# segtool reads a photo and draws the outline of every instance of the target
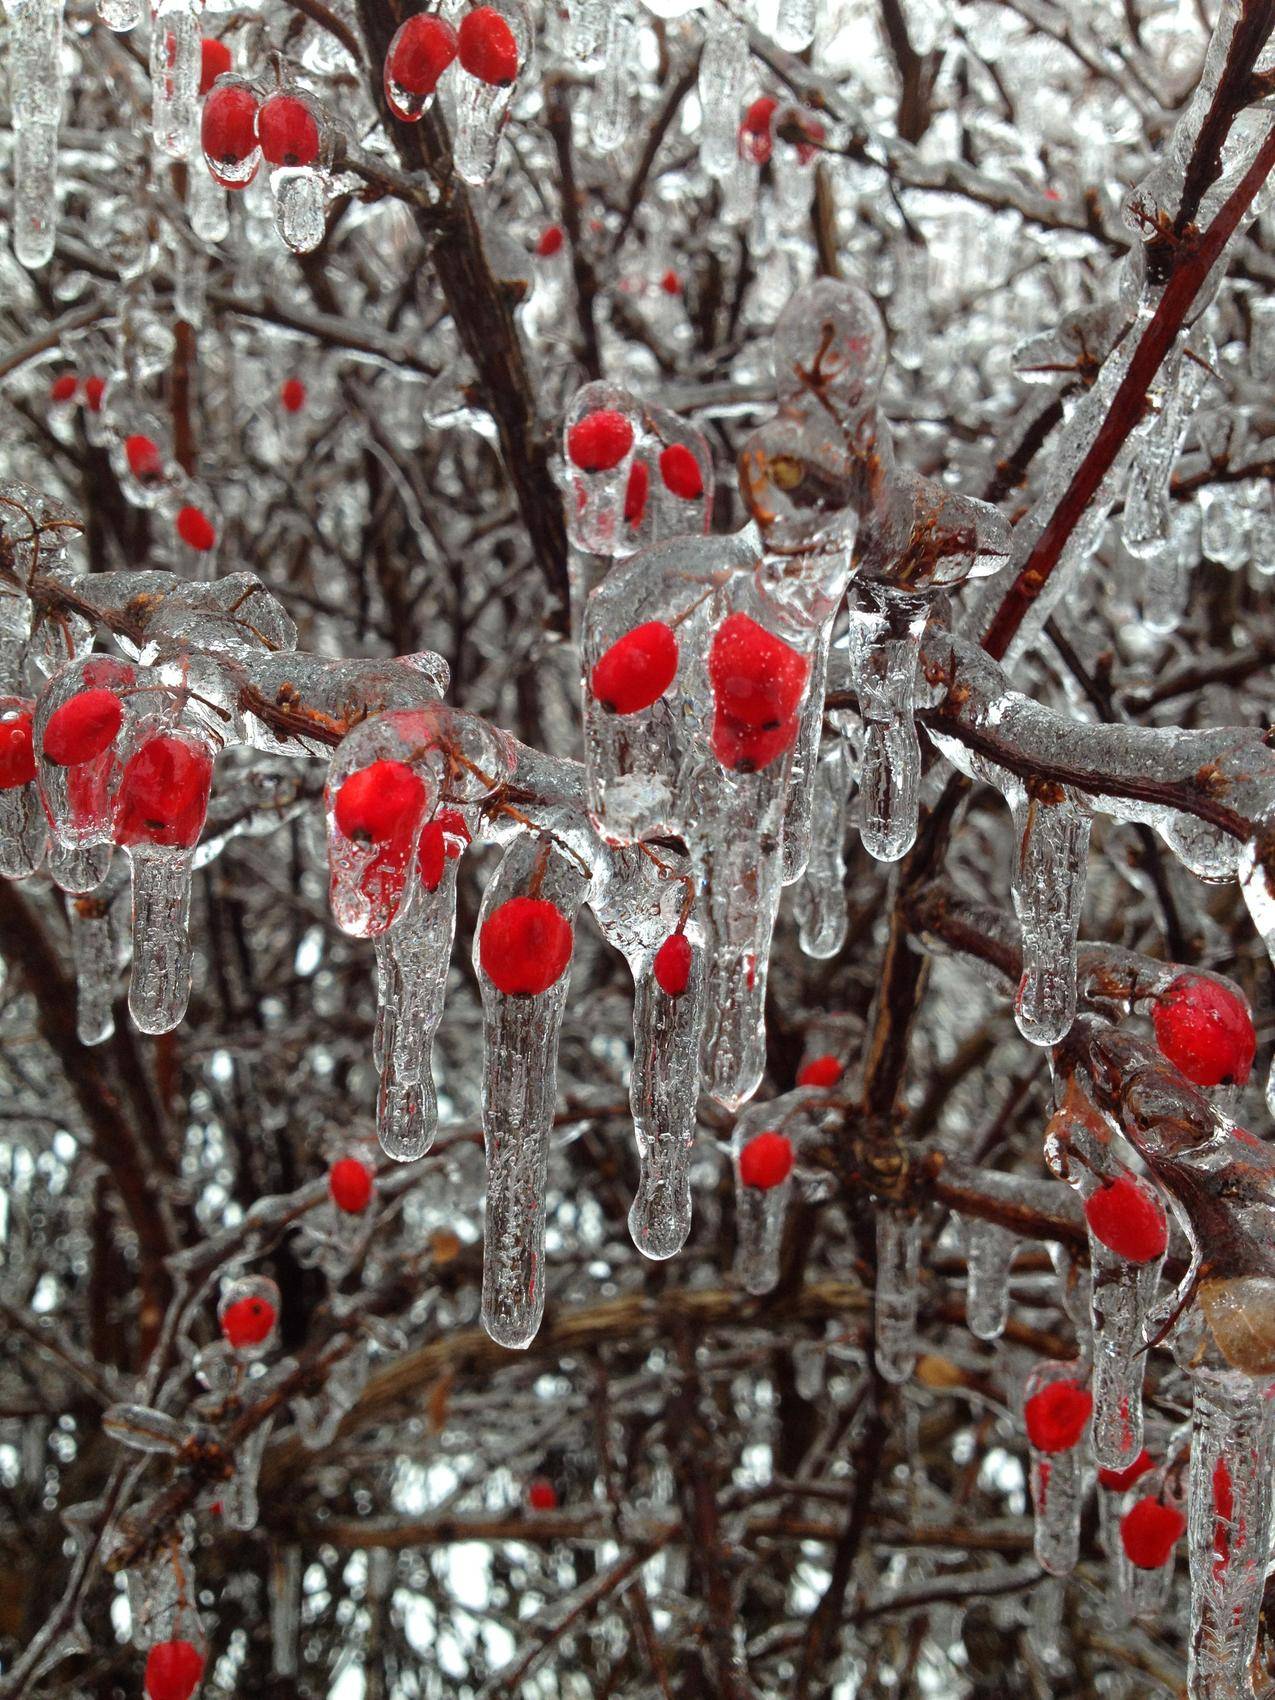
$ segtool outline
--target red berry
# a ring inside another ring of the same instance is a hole
[[[57,766],[72,767],[92,760],[108,749],[115,739],[123,720],[122,704],[114,692],[103,686],[79,691],[51,714],[45,727],[42,746],[43,757]]]
[[[702,496],[704,488],[703,478],[698,462],[690,449],[680,444],[674,444],[663,450],[659,458],[659,469],[663,483],[673,495],[685,500],[694,500]]]
[[[1088,1388],[1070,1381],[1056,1381],[1048,1384],[1026,1401],[1024,1416],[1026,1429],[1030,1442],[1038,1451],[1051,1454],[1069,1450],[1078,1443],[1089,1420],[1093,1403],[1092,1395]]]
[[[409,17],[395,34],[387,54],[384,71],[386,92],[391,106],[401,116],[415,118],[420,114],[412,109],[401,110],[393,95],[399,92],[412,98],[413,105],[433,95],[440,77],[455,59],[458,51],[458,35],[451,23],[436,14],[424,13]]]
[[[205,1659],[193,1644],[185,1640],[174,1640],[155,1644],[148,1653],[144,1677],[145,1690],[150,1700],[188,1700],[199,1684],[204,1670]]]
[[[729,615],[715,633],[708,658],[709,676],[719,711],[745,727],[760,731],[774,730],[796,715],[810,668],[804,655],[741,612]]]
[[[258,101],[251,89],[240,84],[214,86],[204,101],[201,123],[201,147],[210,165],[227,169],[228,178],[216,173],[223,186],[239,188],[247,185],[237,174],[245,162],[254,156],[258,148],[257,125]]]
[[[1120,1535],[1125,1554],[1134,1566],[1141,1569],[1157,1569],[1169,1560],[1175,1545],[1185,1531],[1186,1520],[1181,1511],[1152,1495],[1137,1502],[1120,1521]]]
[[[612,470],[621,463],[633,447],[634,433],[630,422],[619,412],[609,409],[598,409],[586,415],[571,427],[567,434],[567,456],[575,466],[584,472],[599,472]]]
[[[649,470],[644,461],[635,459],[631,465],[626,487],[624,503],[624,521],[633,528],[640,525],[645,513],[649,490]]]
[[[307,397],[307,391],[304,382],[298,378],[292,377],[284,381],[280,389],[280,401],[285,411],[291,414],[297,413],[304,407]]]
[[[808,165],[826,139],[826,131],[823,125],[817,120],[798,114],[793,116],[797,128],[806,139],[797,143],[796,148],[799,164]]]
[[[711,738],[713,753],[727,770],[745,773],[761,771],[796,743],[800,723],[794,715],[770,729],[756,730],[719,711],[715,717]]]
[[[373,1173],[360,1161],[352,1156],[338,1160],[332,1165],[329,1172],[329,1190],[333,1201],[339,1210],[349,1214],[359,1214],[365,1210],[372,1196],[373,1188]]]
[[[179,736],[168,734],[151,738],[135,752],[124,767],[118,802],[116,841],[122,845],[145,843],[190,849],[197,842],[206,813],[211,784],[213,761],[207,750]]]
[[[29,712],[21,712],[14,716],[0,721],[0,790],[14,789],[30,782],[35,778],[36,767],[33,741],[32,716]]]
[[[191,548],[204,552],[212,550],[216,541],[215,527],[199,507],[190,505],[182,507],[177,516],[176,528],[181,539]]]
[[[552,903],[542,899],[518,896],[503,903],[489,914],[482,927],[479,944],[480,966],[497,989],[508,995],[540,995],[562,978],[572,956],[573,931],[570,923]]]
[[[1102,1487],[1110,1491],[1123,1493],[1144,1475],[1154,1467],[1154,1461],[1144,1446],[1133,1461],[1122,1469],[1100,1467],[1098,1471],[1098,1480]]]
[[[1163,1054],[1194,1084],[1206,1087],[1233,1083],[1243,1086],[1248,1080],[1255,1055],[1256,1041],[1252,1020],[1244,999],[1221,982],[1205,974],[1185,973],[1178,976],[1160,996],[1152,1013],[1156,1039]]]
[[[761,96],[750,105],[741,124],[739,134],[739,150],[741,155],[762,166],[770,160],[773,147],[771,128],[773,118],[778,106],[777,100],[769,96]]]
[[[91,376],[85,382],[84,388],[86,405],[90,411],[95,413],[100,412],[106,383],[105,379],[99,376]]]
[[[507,86],[513,83],[519,71],[519,58],[517,41],[508,23],[494,7],[481,6],[465,15],[459,26],[459,58],[464,69],[479,80],[492,85]]]
[[[163,476],[163,460],[158,445],[148,436],[141,434],[132,434],[125,439],[124,447],[128,466],[134,477],[143,482],[151,482]]]
[[[560,225],[555,224],[546,227],[539,237],[536,247],[537,256],[544,258],[551,257],[560,251],[563,246],[564,238],[564,233]]]
[[[794,1158],[791,1141],[783,1134],[773,1129],[757,1134],[743,1146],[739,1154],[739,1173],[741,1181],[745,1186],[760,1190],[768,1190],[782,1183],[792,1171]]]
[[[552,1482],[542,1477],[534,1479],[529,1483],[526,1496],[528,1505],[533,1511],[551,1511],[557,1508],[559,1502],[557,1492]]]
[[[421,833],[418,850],[418,872],[424,889],[431,893],[437,889],[442,880],[446,858],[457,859],[462,852],[463,846],[470,841],[470,835],[463,818],[457,810],[445,809],[424,827]]]
[[[810,1087],[829,1088],[838,1084],[844,1074],[844,1065],[833,1055],[824,1055],[815,1058],[804,1064],[797,1076],[796,1084],[800,1087]]]
[[[60,404],[68,403],[75,397],[78,386],[78,379],[74,373],[65,373],[54,380],[50,387],[50,399],[53,403]]]
[[[672,296],[680,295],[682,287],[681,281],[676,271],[669,269],[662,275],[660,287],[665,294]]]
[[[270,1334],[275,1325],[276,1315],[275,1307],[261,1296],[250,1295],[233,1302],[221,1315],[220,1323],[223,1335],[232,1348],[241,1349],[261,1344]]]
[[[406,763],[383,759],[353,773],[344,780],[337,793],[334,809],[335,824],[342,835],[366,848],[389,842],[401,830],[413,828],[426,800],[424,784]]]
[[[689,983],[693,952],[689,941],[682,932],[671,934],[661,945],[654,958],[653,973],[658,985],[670,998],[678,998],[684,994]]]
[[[664,694],[675,678],[678,665],[678,644],[673,630],[663,622],[651,621],[634,628],[607,649],[594,666],[590,680],[591,693],[610,712],[626,715],[648,708]]]
[[[214,38],[203,38],[201,42],[201,72],[199,90],[200,96],[207,95],[218,77],[231,70],[232,58],[228,44]]]
[[[1234,1497],[1231,1473],[1224,1457],[1219,1457],[1213,1472],[1212,1487],[1215,1511],[1219,1519],[1230,1522],[1234,1515]]]
[[[1130,1174],[1122,1174],[1114,1181],[1101,1187],[1088,1198],[1085,1204],[1086,1219],[1095,1238],[1119,1256],[1134,1264],[1146,1263],[1162,1255],[1167,1246],[1168,1235],[1165,1213],[1158,1198]]]
[[[320,152],[320,133],[317,119],[307,102],[297,96],[280,93],[272,96],[262,105],[257,116],[257,136],[264,157],[272,166],[294,168],[311,166],[318,160]]]

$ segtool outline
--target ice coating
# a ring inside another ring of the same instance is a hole
[[[9,82],[14,131],[14,174],[13,241],[15,255],[23,265],[34,270],[48,263],[54,251],[57,226],[56,186],[58,133],[63,98],[60,61],[63,20],[63,0],[16,0],[9,12]]]
[[[780,1278],[780,1251],[789,1204],[795,1190],[817,1189],[823,1184],[817,1170],[807,1168],[802,1152],[818,1141],[818,1127],[812,1113],[822,1095],[802,1088],[774,1100],[749,1104],[736,1118],[732,1138],[736,1209],[736,1276],[747,1291],[759,1295],[773,1290]],[[767,1160],[757,1164],[754,1154],[762,1153]]]
[[[969,1220],[963,1223],[967,1271],[966,1318],[970,1331],[983,1340],[996,1340],[1002,1335],[1008,1317],[1010,1269],[1019,1244],[1017,1236],[995,1223],[982,1220]]]
[[[819,760],[810,790],[809,859],[793,894],[802,950],[816,960],[835,957],[844,942],[848,924],[845,885],[844,845],[847,827],[847,805],[850,782],[844,745],[838,739]],[[785,818],[785,861],[787,866],[788,822]]]
[[[916,1217],[891,1209],[881,1209],[876,1218],[876,1272],[873,1304],[875,1365],[888,1382],[900,1384],[910,1379],[918,1355],[917,1318],[919,1299],[920,1224]]]
[[[1085,1483],[1085,1447],[1087,1375],[1084,1365],[1073,1361],[1048,1361],[1035,1365],[1024,1388],[1024,1416],[1031,1456],[1031,1493],[1034,1516],[1034,1550],[1041,1567],[1054,1576],[1065,1576],[1076,1566],[1079,1550],[1080,1519]],[[1060,1389],[1069,1402],[1058,1412],[1047,1403]],[[1046,1401],[1040,1416],[1033,1420],[1037,1400]]]
[[[457,105],[455,160],[458,173],[468,184],[484,185],[494,170],[500,139],[518,82],[525,84],[529,80],[533,34],[528,13],[520,0],[491,0],[483,10],[493,12],[512,35],[517,50],[513,77],[508,82],[474,74],[467,67],[468,49],[462,20],[459,59],[453,71]]]

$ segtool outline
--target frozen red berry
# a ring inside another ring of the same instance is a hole
[[[459,858],[465,844],[470,841],[470,834],[462,816],[457,810],[445,809],[424,826],[420,836],[418,850],[418,870],[422,885],[427,892],[435,892],[441,882],[446,860]]]
[[[165,734],[151,738],[132,755],[125,766],[121,780],[116,823],[116,841],[123,846],[146,843],[171,847],[191,848],[197,842],[207,810],[213,763],[207,750],[180,736]]]
[[[567,432],[567,454],[573,465],[585,472],[609,471],[620,465],[633,446],[634,436],[632,425],[621,413],[611,409],[598,409],[582,417]]]
[[[315,114],[308,102],[295,95],[279,93],[270,97],[260,108],[257,119],[257,133],[263,156],[269,164],[277,167],[298,168],[315,165],[319,157],[321,144],[319,124]]]
[[[163,459],[160,449],[153,439],[143,434],[131,434],[125,440],[124,447],[128,466],[133,476],[145,484],[156,481],[163,477]]]
[[[543,230],[536,244],[536,252],[539,257],[544,258],[552,257],[562,249],[564,241],[564,233],[562,227],[554,223]]]
[[[672,628],[660,621],[651,621],[634,628],[608,648],[594,666],[590,679],[591,694],[609,711],[623,716],[648,708],[664,694],[675,678],[678,664],[678,644]]]
[[[44,730],[41,754],[56,766],[70,767],[91,761],[106,751],[114,742],[123,720],[123,707],[117,695],[103,686],[79,691],[51,713]]]
[[[328,1178],[330,1195],[337,1208],[346,1214],[359,1214],[365,1210],[372,1197],[374,1181],[372,1171],[356,1157],[345,1157],[332,1164]]]
[[[526,1496],[528,1506],[534,1511],[552,1511],[558,1507],[558,1495],[553,1483],[543,1477],[536,1477],[528,1484]]]
[[[1249,1078],[1256,1049],[1255,1033],[1249,1010],[1242,997],[1219,980],[1204,974],[1184,973],[1176,977],[1158,999],[1152,1015],[1156,1039],[1163,1054],[1194,1084],[1205,1087],[1234,1083],[1243,1086]]]
[[[304,407],[307,397],[306,385],[299,378],[291,377],[284,381],[280,389],[280,402],[286,412],[294,415]]]
[[[91,376],[85,382],[84,389],[85,403],[89,411],[95,413],[100,412],[104,393],[106,380],[99,376]]]
[[[207,161],[221,185],[230,188],[244,188],[253,174],[248,168],[249,162],[254,161],[258,150],[257,124],[258,102],[252,90],[241,82],[214,86],[204,101],[201,122],[201,146]]]
[[[779,722],[772,728],[757,730],[719,711],[715,716],[711,736],[712,752],[726,769],[742,773],[758,772],[767,767],[795,743],[799,729],[799,721],[795,715]]]
[[[769,1190],[786,1180],[793,1168],[794,1158],[791,1142],[784,1134],[775,1130],[767,1130],[756,1135],[745,1143],[739,1154],[739,1176],[745,1186],[760,1190]]]
[[[211,551],[215,545],[216,539],[215,527],[201,509],[192,505],[186,505],[179,511],[176,521],[176,528],[181,539],[190,547],[201,552]]]
[[[650,477],[648,468],[644,461],[635,458],[631,465],[625,491],[624,506],[624,520],[631,527],[640,526],[644,517],[648,498]]]
[[[659,457],[659,471],[665,487],[675,496],[684,500],[694,500],[702,496],[704,488],[702,472],[693,452],[685,445],[673,444],[663,450]]]
[[[221,1315],[220,1322],[223,1336],[232,1347],[239,1350],[259,1345],[268,1338],[275,1325],[276,1313],[274,1305],[260,1295],[249,1295],[232,1302]]]
[[[1158,1569],[1170,1560],[1174,1547],[1186,1529],[1186,1520],[1181,1511],[1153,1496],[1138,1501],[1120,1521],[1120,1539],[1126,1555],[1135,1567],[1142,1569]]]
[[[1144,1447],[1130,1464],[1120,1469],[1100,1467],[1098,1471],[1098,1479],[1101,1486],[1109,1491],[1123,1493],[1149,1471],[1155,1467],[1153,1458]]]
[[[150,1648],[145,1665],[144,1686],[149,1700],[188,1700],[198,1686],[204,1670],[205,1658],[191,1642],[181,1639],[157,1643]]]
[[[562,976],[571,960],[574,929],[563,914],[547,900],[521,896],[506,901],[489,914],[480,931],[479,958],[482,970],[498,990],[508,995],[539,995],[553,986]]]
[[[1146,1263],[1162,1255],[1167,1247],[1168,1233],[1165,1213],[1158,1197],[1131,1175],[1123,1174],[1109,1184],[1104,1184],[1085,1201],[1085,1213],[1088,1224],[1096,1239],[1119,1256],[1134,1264]]]
[[[32,715],[28,712],[22,712],[0,721],[0,790],[14,789],[33,781],[36,773],[32,725]]]
[[[498,86],[509,86],[516,79],[519,68],[518,46],[514,33],[506,19],[492,6],[480,6],[466,14],[459,25],[459,58],[464,69],[482,82]]]
[[[427,799],[423,782],[405,762],[380,760],[349,775],[338,788],[334,808],[335,825],[344,837],[366,848],[387,843],[401,831],[413,829]]]
[[[50,399],[53,403],[65,405],[75,398],[78,387],[78,379],[74,373],[67,373],[61,375],[54,380],[50,387]]]
[[[664,272],[660,285],[662,292],[671,296],[676,296],[680,294],[682,289],[681,279],[676,271],[669,269]]]
[[[1024,1413],[1026,1430],[1031,1444],[1040,1452],[1052,1454],[1069,1450],[1078,1443],[1083,1434],[1092,1410],[1093,1400],[1089,1389],[1075,1382],[1059,1380],[1047,1384],[1027,1400]]]
[[[219,76],[231,70],[232,58],[229,46],[224,42],[214,38],[203,38],[201,42],[201,69],[199,91],[201,96],[208,94]]]
[[[456,30],[449,21],[434,13],[421,13],[408,18],[400,27],[391,42],[384,66],[385,90],[391,106],[401,117],[417,118],[422,103],[435,93],[439,79],[457,56],[459,43]]]
[[[844,1066],[837,1057],[830,1055],[823,1055],[812,1059],[803,1065],[798,1074],[796,1084],[800,1087],[829,1088],[839,1083],[844,1073]]]
[[[739,130],[739,149],[741,156],[763,165],[770,160],[773,148],[772,122],[779,103],[774,97],[762,96],[753,102],[746,111]]]
[[[774,730],[796,715],[810,670],[805,656],[742,612],[729,614],[713,637],[708,660],[708,671],[718,710],[740,724],[758,731]]]
[[[693,954],[691,945],[684,933],[678,932],[667,937],[656,953],[653,964],[653,973],[659,987],[671,998],[678,998],[684,994],[689,983]]]

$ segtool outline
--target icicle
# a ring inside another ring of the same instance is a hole
[[[1191,1371],[1193,1398],[1188,1533],[1191,1579],[1191,1622],[1188,1640],[1188,1692],[1192,1700],[1233,1700],[1252,1691],[1248,1671],[1253,1655],[1262,1605],[1270,1538],[1273,1422],[1269,1383],[1232,1370],[1201,1366]]]
[[[1023,969],[1015,1006],[1015,1021],[1022,1035],[1035,1045],[1048,1046],[1058,1043],[1070,1030],[1076,1011],[1076,941],[1084,899],[1090,819],[1059,786],[1040,787],[1032,797],[1015,794],[1012,815],[1021,840],[1012,868],[1011,889],[1022,937]]]
[[[105,1042],[114,1033],[113,998],[116,966],[109,905],[105,898],[92,894],[75,897],[68,905],[77,988],[77,1035],[82,1044],[91,1046]]]
[[[14,133],[14,197],[12,217],[14,254],[24,266],[36,269],[51,260],[56,238],[57,207],[56,198],[57,133],[61,114],[62,92],[60,60],[63,16],[63,0],[12,0],[8,8],[9,29],[10,93]]]
[[[713,178],[724,179],[732,175],[738,155],[737,132],[741,107],[750,67],[749,37],[744,26],[720,7],[712,7],[705,23],[705,41],[701,56],[698,83],[702,115],[700,152],[704,170]]]
[[[143,1033],[160,1034],[176,1028],[185,1013],[190,993],[192,954],[188,926],[194,852],[152,845],[136,845],[129,850],[132,873],[133,957],[128,1006],[134,1023]]]
[[[811,818],[811,855],[793,898],[802,952],[816,959],[828,959],[840,952],[847,933],[848,919],[845,886],[844,846],[850,781],[844,744],[839,739],[823,756],[816,771]]]
[[[787,886],[801,879],[812,853],[813,813],[822,729],[829,645],[832,623],[830,619],[820,630],[810,654],[810,680],[805,701],[801,709],[798,735],[793,748],[783,829],[782,883]]]
[[[1158,1467],[1137,1474],[1123,1493],[1112,1493],[1100,1484],[1100,1503],[1103,1507],[1108,1552],[1112,1560],[1119,1596],[1119,1607],[1129,1618],[1153,1624],[1160,1622],[1169,1600],[1174,1571],[1173,1550],[1177,1540],[1171,1541],[1165,1561],[1159,1564],[1133,1563],[1121,1533],[1125,1519],[1133,1513],[1134,1528],[1146,1511],[1138,1512],[1137,1507],[1163,1507],[1165,1511],[1156,1513],[1168,1524],[1168,1534],[1186,1527],[1183,1504],[1185,1456],[1174,1455]]]
[[[1080,1519],[1084,1486],[1084,1448],[1082,1443],[1092,1401],[1083,1383],[1081,1366],[1074,1362],[1048,1361],[1036,1365],[1025,1387],[1024,1415],[1031,1453],[1031,1493],[1035,1519],[1034,1550],[1042,1568],[1056,1576],[1067,1575],[1075,1567],[1079,1550]]]
[[[630,132],[630,79],[636,55],[636,26],[631,11],[624,4],[613,4],[607,16],[604,59],[601,69],[596,75],[589,107],[589,133],[592,144],[600,153],[610,153],[620,147]]]
[[[890,1208],[880,1208],[876,1220],[876,1270],[874,1300],[874,1360],[881,1375],[890,1382],[903,1383],[911,1376],[918,1352],[917,1325],[921,1220]]]
[[[377,1119],[378,1137],[385,1154],[399,1161],[411,1161],[427,1152],[433,1141],[438,1116],[431,1060],[432,1045],[442,1016],[455,928],[457,862],[448,856],[435,891],[418,890],[406,917],[376,939],[378,973],[377,1060],[381,1073]]]
[[[814,40],[817,10],[815,0],[780,0],[774,35],[774,39],[779,46],[791,52],[801,52]]]
[[[259,1517],[258,1482],[262,1462],[274,1420],[271,1415],[257,1423],[239,1443],[234,1457],[234,1473],[222,1489],[222,1515],[226,1527],[246,1532],[255,1528]]]
[[[817,1100],[820,1094],[802,1089],[769,1102],[750,1104],[736,1119],[732,1142],[736,1208],[736,1232],[735,1275],[747,1291],[759,1295],[773,1290],[779,1280],[781,1242],[802,1145],[818,1136],[806,1107]]]
[[[850,665],[864,725],[864,747],[860,777],[860,832],[865,849],[878,860],[897,861],[913,846],[917,828],[921,766],[919,742],[913,717],[916,669],[927,615],[925,600],[880,583],[860,583],[852,591],[848,640]]]
[[[1122,521],[1122,540],[1129,554],[1154,562],[1161,561],[1169,546],[1172,502],[1170,498],[1171,474],[1204,385],[1206,368],[1180,351],[1173,356],[1162,378],[1160,408],[1138,438],[1137,451],[1129,466]],[[1205,361],[1215,354],[1211,347],[1200,350]],[[1154,608],[1154,599],[1148,594],[1148,609]]]
[[[1109,1468],[1121,1469],[1139,1454],[1143,1438],[1142,1387],[1146,1364],[1145,1324],[1156,1295],[1162,1256],[1140,1264],[1132,1263],[1103,1246],[1091,1231],[1093,1388],[1094,1404],[1092,1447],[1097,1464]]]
[[[704,1019],[705,955],[701,934],[692,932],[692,964],[686,990],[674,998],[661,989],[652,971],[635,978],[634,1051],[629,1092],[640,1162],[640,1182],[627,1219],[633,1242],[643,1254],[654,1259],[670,1258],[682,1248],[691,1226],[690,1168],[696,1124],[695,1113],[699,1082],[699,1038]]]
[[[602,59],[611,4],[611,0],[571,0],[570,8],[572,32],[571,51],[582,68],[595,69]]]
[[[47,828],[36,784],[32,782],[0,788],[0,876],[12,879],[22,879],[31,874],[43,860],[47,837]]]
[[[295,1543],[274,1549],[270,1572],[270,1625],[273,1674],[283,1677],[296,1677],[299,1667],[298,1656],[301,1621],[302,1551]]]
[[[118,34],[133,29],[142,19],[145,12],[144,0],[97,0],[97,12],[105,26]]]
[[[157,148],[175,158],[186,159],[192,151],[195,135],[202,56],[198,9],[192,0],[160,0],[152,15],[150,54],[152,90],[152,131]]]
[[[980,1219],[968,1218],[963,1221],[967,1267],[967,1293],[966,1304],[967,1326],[976,1337],[986,1340],[997,1340],[1003,1332],[1008,1316],[1010,1271],[1019,1243],[1018,1235],[998,1224]]]
[[[457,101],[457,120],[453,152],[456,173],[466,182],[475,186],[487,183],[494,170],[500,138],[519,79],[526,81],[533,38],[528,16],[520,0],[487,0],[490,7],[500,14],[513,36],[517,51],[515,79],[505,82],[486,81],[465,69],[466,49],[462,30]]]
[[[295,169],[282,169],[271,172],[271,190],[273,198],[275,227],[280,237],[293,252],[300,254],[311,253],[321,244],[326,231],[326,173],[317,169],[306,167]]]

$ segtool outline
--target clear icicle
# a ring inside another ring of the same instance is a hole
[[[1129,1618],[1154,1623],[1159,1621],[1168,1603],[1174,1574],[1173,1555],[1163,1564],[1153,1567],[1133,1565],[1126,1552],[1120,1533],[1121,1520],[1140,1501],[1153,1497],[1182,1512],[1183,1476],[1181,1457],[1172,1454],[1160,1467],[1139,1476],[1129,1489],[1122,1494],[1099,1487],[1100,1514],[1103,1518],[1105,1542],[1117,1581],[1119,1607]]]
[[[820,630],[810,654],[810,682],[800,715],[799,731],[792,753],[783,829],[782,883],[787,887],[800,879],[812,854],[813,814],[823,719],[831,621]]]
[[[860,833],[865,849],[878,860],[897,861],[910,849],[916,837],[921,769],[920,747],[914,720],[916,667],[928,609],[925,600],[882,584],[864,583],[853,589],[847,638],[851,669],[864,726],[864,747],[860,777]]]
[[[273,1424],[273,1418],[267,1417],[257,1424],[241,1441],[236,1452],[234,1474],[222,1489],[222,1516],[227,1527],[246,1532],[255,1528],[259,1515],[258,1481],[262,1462]]]
[[[127,32],[140,23],[145,13],[144,0],[97,0],[97,9],[98,15],[106,27],[117,33]]]
[[[24,266],[36,269],[50,261],[55,247],[57,214],[56,195],[57,134],[61,114],[62,92],[60,60],[63,16],[62,0],[12,0],[8,7],[11,110],[14,130],[14,196],[12,216],[14,254]]]
[[[1015,1020],[1021,1034],[1032,1043],[1043,1046],[1057,1044],[1069,1031],[1076,1013],[1076,943],[1084,896],[1091,819],[1064,794],[1025,798],[1020,791],[1013,802],[1014,822],[1021,841],[1012,868],[1011,889],[1022,937],[1022,975],[1016,999]]]
[[[68,905],[77,991],[77,1035],[82,1044],[91,1046],[105,1042],[114,1033],[113,998],[116,965],[108,901],[101,896],[90,894],[73,898]]]
[[[1255,1646],[1270,1546],[1273,1416],[1268,1384],[1233,1370],[1199,1367],[1191,1372],[1193,1395],[1188,1534],[1191,1580],[1191,1622],[1188,1643],[1188,1692],[1191,1700],[1231,1700],[1252,1692],[1248,1672]]]
[[[437,1120],[437,1105],[430,1054],[443,1011],[455,926],[457,861],[447,857],[439,887],[432,893],[418,887],[408,914],[393,927],[377,936],[378,998],[376,1056],[381,1075],[378,1099],[377,1132],[383,1151],[394,1160],[410,1161],[426,1153],[433,1141]]]
[[[684,993],[673,999],[659,987],[651,970],[636,975],[633,1024],[634,1048],[629,1092],[640,1164],[639,1184],[627,1219],[633,1243],[648,1257],[663,1260],[680,1252],[691,1227],[690,1166],[694,1143],[699,1077],[699,1038],[704,1019],[707,962],[702,940],[695,936],[690,979]]]
[[[1143,1446],[1142,1387],[1146,1362],[1144,1325],[1154,1302],[1162,1259],[1136,1265],[1110,1251],[1091,1234],[1093,1355],[1093,1398],[1092,1448],[1096,1462],[1102,1467],[1120,1469],[1132,1462]]]
[[[192,954],[188,930],[193,851],[136,844],[129,851],[132,870],[133,958],[129,997],[129,1011],[139,1030],[151,1034],[166,1033],[178,1025],[185,1013],[190,993]]]
[[[971,1218],[964,1221],[967,1279],[966,1315],[968,1328],[978,1338],[991,1341],[1000,1338],[1008,1318],[1010,1269],[1019,1244],[1018,1236],[997,1223]]]
[[[201,35],[197,7],[189,0],[160,0],[152,16],[150,58],[152,89],[152,129],[156,147],[174,158],[185,159],[191,153],[195,132],[201,71]]]
[[[876,1270],[874,1300],[874,1357],[879,1374],[892,1383],[903,1383],[911,1376],[918,1352],[917,1325],[921,1220],[886,1207],[878,1211],[876,1222]]]
[[[1075,1567],[1079,1552],[1080,1520],[1085,1484],[1085,1448],[1083,1435],[1062,1450],[1042,1451],[1031,1444],[1030,1486],[1034,1515],[1034,1550],[1041,1567],[1055,1577],[1069,1574]],[[1081,1366],[1074,1362],[1048,1361],[1036,1365],[1025,1386],[1025,1403],[1057,1381],[1077,1383]]]
[[[804,1107],[819,1095],[803,1089],[772,1101],[750,1104],[736,1119],[732,1141],[736,1210],[735,1276],[748,1292],[759,1295],[772,1291],[779,1281],[781,1247],[786,1216],[796,1180],[796,1167],[802,1142],[810,1138],[814,1131]],[[794,1165],[777,1180],[768,1176],[766,1185],[745,1183],[746,1150],[758,1139],[773,1140],[777,1134],[790,1143]]]
[[[844,848],[850,780],[844,744],[839,740],[823,755],[816,772],[811,815],[811,852],[807,867],[794,893],[794,910],[798,924],[801,949],[810,957],[822,960],[835,956],[844,944],[848,923],[845,883]]]
[[[720,7],[711,8],[706,21],[706,37],[701,57],[698,84],[702,113],[701,138],[701,161],[707,174],[723,180],[733,173],[738,155],[738,124],[751,63],[746,27]]]
[[[603,153],[613,152],[620,147],[630,132],[630,77],[636,49],[636,31],[634,19],[628,6],[614,3],[607,18],[604,61],[601,69],[596,75],[589,107],[589,135],[594,148]]]
[[[187,176],[187,212],[192,232],[204,242],[214,243],[223,241],[230,231],[228,193],[218,184],[207,170],[192,169]]]
[[[1171,519],[1171,474],[1207,377],[1206,367],[1178,351],[1167,366],[1161,388],[1160,409],[1138,438],[1136,454],[1130,463],[1122,519],[1122,539],[1129,554],[1152,561],[1158,560],[1169,546]],[[1205,360],[1215,352],[1210,348],[1201,352]]]
[[[271,174],[275,227],[282,241],[296,254],[310,253],[320,245],[326,232],[326,189],[325,174],[317,168],[306,167],[294,169],[281,169]]]
[[[814,38],[816,22],[816,0],[780,0],[774,35],[774,39],[779,46],[791,52],[800,52],[810,45]]]

